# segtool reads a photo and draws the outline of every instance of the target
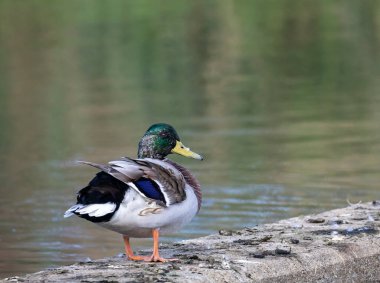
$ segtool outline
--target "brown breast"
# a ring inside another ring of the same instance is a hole
[[[201,207],[202,195],[201,188],[199,183],[197,179],[191,174],[189,170],[188,170],[184,167],[178,164],[171,160],[167,159],[165,159],[165,162],[167,162],[176,168],[177,170],[181,172],[184,177],[185,181],[192,187],[197,198],[198,204],[198,211],[199,211]]]

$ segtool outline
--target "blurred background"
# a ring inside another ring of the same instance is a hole
[[[63,212],[74,203],[76,192],[87,183],[96,171],[75,164],[75,160],[83,159],[101,163],[123,156],[136,156],[137,142],[151,123],[164,122],[174,125],[185,144],[206,157],[203,162],[173,156],[172,158],[188,167],[200,179],[204,194],[203,208],[193,222],[180,232],[163,238],[163,242],[185,239],[216,233],[221,229],[238,229],[290,217],[346,206],[348,202],[370,201],[379,197],[380,165],[380,1],[373,0],[299,1],[290,0],[232,1],[164,1],[36,0],[22,1],[0,0],[0,278],[34,271],[63,264],[115,255],[124,251],[121,236],[76,217],[62,219]],[[134,249],[151,248],[150,239],[132,241]]]

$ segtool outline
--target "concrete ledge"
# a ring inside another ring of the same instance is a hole
[[[375,201],[371,203],[352,205],[346,208],[329,211],[319,214],[293,218],[274,223],[236,231],[220,231],[219,234],[162,246],[160,251],[164,257],[179,257],[182,262],[159,264],[128,261],[124,258],[115,257],[51,269],[24,276],[7,278],[0,282],[166,282],[380,282],[380,202]]]

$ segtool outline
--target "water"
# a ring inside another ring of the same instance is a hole
[[[187,166],[197,176],[203,187],[204,199],[202,210],[192,223],[180,232],[162,239],[167,242],[215,233],[221,229],[236,229],[274,221],[284,218],[345,206],[348,202],[369,201],[379,197],[380,139],[380,69],[379,55],[380,3],[376,1],[230,1],[153,2],[143,1],[12,1],[2,0],[0,7],[0,277],[22,274],[77,261],[115,255],[123,251],[121,237],[78,218],[62,219],[63,212],[74,203],[77,190],[84,186],[96,171],[74,164],[77,159],[104,162],[125,155],[135,157],[138,141],[148,126],[155,122],[167,122],[175,126],[185,144],[206,157],[203,162],[172,156],[175,160]],[[132,244],[137,248],[150,248],[150,240],[135,240]]]

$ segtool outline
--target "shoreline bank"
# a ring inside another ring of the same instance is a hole
[[[278,222],[235,231],[221,230],[219,234],[160,246],[160,254],[165,257],[178,257],[180,262],[158,263],[132,262],[123,257],[113,257],[54,268],[22,276],[16,276],[3,279],[0,282],[166,282],[330,282],[339,281],[374,282],[380,278],[380,201],[351,205],[345,208],[337,209],[316,214],[282,220]],[[148,254],[152,251],[143,251],[138,254]]]

